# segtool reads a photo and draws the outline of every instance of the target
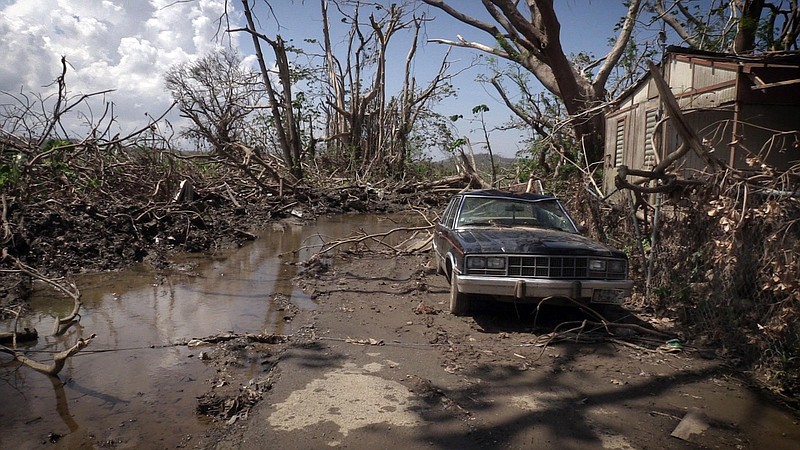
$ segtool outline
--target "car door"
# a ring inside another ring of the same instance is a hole
[[[451,200],[435,227],[434,240],[434,250],[437,255],[438,261],[443,269],[446,268],[446,255],[451,252],[453,247],[452,240],[452,230],[454,226],[456,216],[461,202],[462,196],[454,196]]]

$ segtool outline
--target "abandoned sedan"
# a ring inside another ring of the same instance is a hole
[[[432,255],[438,272],[446,275],[451,282],[450,312],[459,316],[470,311],[471,303],[482,298],[516,302],[542,302],[561,304],[620,304],[630,295],[633,283],[627,276],[628,259],[625,254],[582,235],[559,200],[551,196],[528,193],[519,194],[493,190],[481,190],[461,193],[453,197],[435,228]]]

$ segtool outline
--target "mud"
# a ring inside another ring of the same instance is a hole
[[[680,336],[680,347],[624,329],[611,336],[603,330],[586,330],[549,341],[550,333],[564,322],[580,323],[585,317],[571,309],[547,308],[540,310],[489,303],[471,317],[455,317],[444,312],[448,298],[447,281],[435,275],[427,256],[352,256],[336,259],[330,269],[301,280],[306,291],[315,293],[316,310],[301,313],[293,320],[299,331],[276,352],[278,362],[261,376],[269,379],[270,388],[244,419],[210,433],[202,441],[203,448],[380,448],[391,446],[406,448],[602,448],[614,449],[713,448],[796,448],[800,435],[798,417],[765,392],[754,388],[720,349],[696,347],[690,336]],[[616,320],[667,331],[666,322],[633,310],[617,309],[607,313]]]
[[[77,356],[59,385],[19,367],[12,383],[21,400],[12,405],[3,394],[4,414],[13,411],[17,425],[0,440],[0,448],[98,448],[184,447],[193,448],[415,448],[796,448],[800,435],[797,415],[750,382],[724,348],[709,348],[671,328],[671,321],[649,316],[632,305],[608,312],[608,318],[677,334],[681,345],[677,348],[649,335],[621,329],[611,336],[603,330],[582,330],[553,338],[552,331],[573,328],[587,317],[573,310],[550,308],[541,310],[488,303],[469,318],[446,314],[449,289],[446,280],[435,274],[427,255],[398,256],[345,250],[328,263],[301,268],[291,251],[277,264],[276,289],[251,278],[268,259],[255,248],[266,247],[272,255],[316,243],[312,237],[285,241],[263,239],[236,260],[222,253],[206,258],[213,270],[205,274],[192,256],[174,259],[162,267],[175,269],[177,279],[160,271],[143,276],[143,287],[168,302],[138,305],[142,310],[121,307],[114,293],[122,292],[112,273],[87,276],[82,285],[96,284],[98,295],[118,305],[95,315],[101,318],[123,308],[137,315],[146,310],[162,311],[161,319],[148,328],[137,324],[104,334],[110,339],[142,346],[161,345],[178,336],[188,339],[163,349],[163,361],[155,362],[127,353]],[[262,315],[255,315],[242,308],[229,308],[230,317],[211,307],[237,291],[242,301],[257,295]],[[190,337],[228,335],[232,337],[213,345],[190,346]],[[201,313],[214,328],[191,328],[183,318]],[[175,291],[176,280],[203,279],[202,287]],[[96,389],[97,377],[111,368],[117,382]],[[329,229],[330,236],[345,236],[355,228],[345,219],[339,229]],[[300,224],[275,224],[281,236],[292,236]],[[32,308],[55,316],[58,303],[47,301]],[[146,417],[124,412],[131,403],[155,413]],[[689,431],[680,438],[671,436],[682,422]],[[42,423],[57,411],[57,427]],[[278,337],[273,340],[253,338],[252,333]],[[177,306],[176,299],[186,301],[187,309]],[[48,398],[44,405],[27,399]],[[165,339],[142,338],[155,334]]]
[[[68,314],[73,302],[39,282],[33,283],[28,312],[20,317],[18,327],[40,330],[38,341],[18,343],[17,349],[37,361],[48,362],[53,353],[71,345],[77,338],[98,335],[89,347],[71,359],[57,378],[49,378],[4,356],[0,360],[0,448],[38,448],[46,443],[57,448],[172,448],[190,445],[207,427],[239,421],[270,387],[269,380],[254,379],[275,365],[285,335],[295,335],[293,319],[301,310],[314,310],[315,302],[292,283],[303,261],[315,251],[325,235],[344,236],[357,226],[377,230],[398,225],[385,217],[336,216],[305,224],[296,219],[277,222],[258,233],[258,240],[240,249],[219,250],[210,254],[175,254],[164,270],[140,263],[124,271],[78,274],[73,278],[82,291],[81,321],[62,336],[49,335],[54,318]]]

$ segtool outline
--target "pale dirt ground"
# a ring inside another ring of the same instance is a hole
[[[299,282],[307,292],[316,294],[317,310],[292,312],[293,334],[287,343],[272,347],[262,361],[227,386],[261,385],[264,396],[244,415],[190,445],[216,449],[259,448],[301,449],[324,448],[374,449],[379,448],[527,448],[683,449],[688,448],[796,449],[800,447],[799,417],[762,391],[748,387],[747,381],[718,349],[694,349],[691,336],[684,336],[682,352],[670,352],[650,336],[623,330],[613,337],[603,332],[581,333],[580,339],[538,345],[561,323],[586,318],[570,309],[545,309],[534,319],[533,309],[493,303],[468,318],[446,314],[449,288],[445,279],[434,274],[427,255],[396,257],[368,256],[336,261],[332,269]],[[622,308],[609,313],[609,318],[647,326],[658,322]],[[683,439],[670,436],[680,423],[688,429]]]

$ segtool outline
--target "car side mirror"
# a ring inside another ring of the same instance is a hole
[[[588,231],[588,227],[586,226],[581,225],[577,225],[577,229],[579,234],[586,234]]]

